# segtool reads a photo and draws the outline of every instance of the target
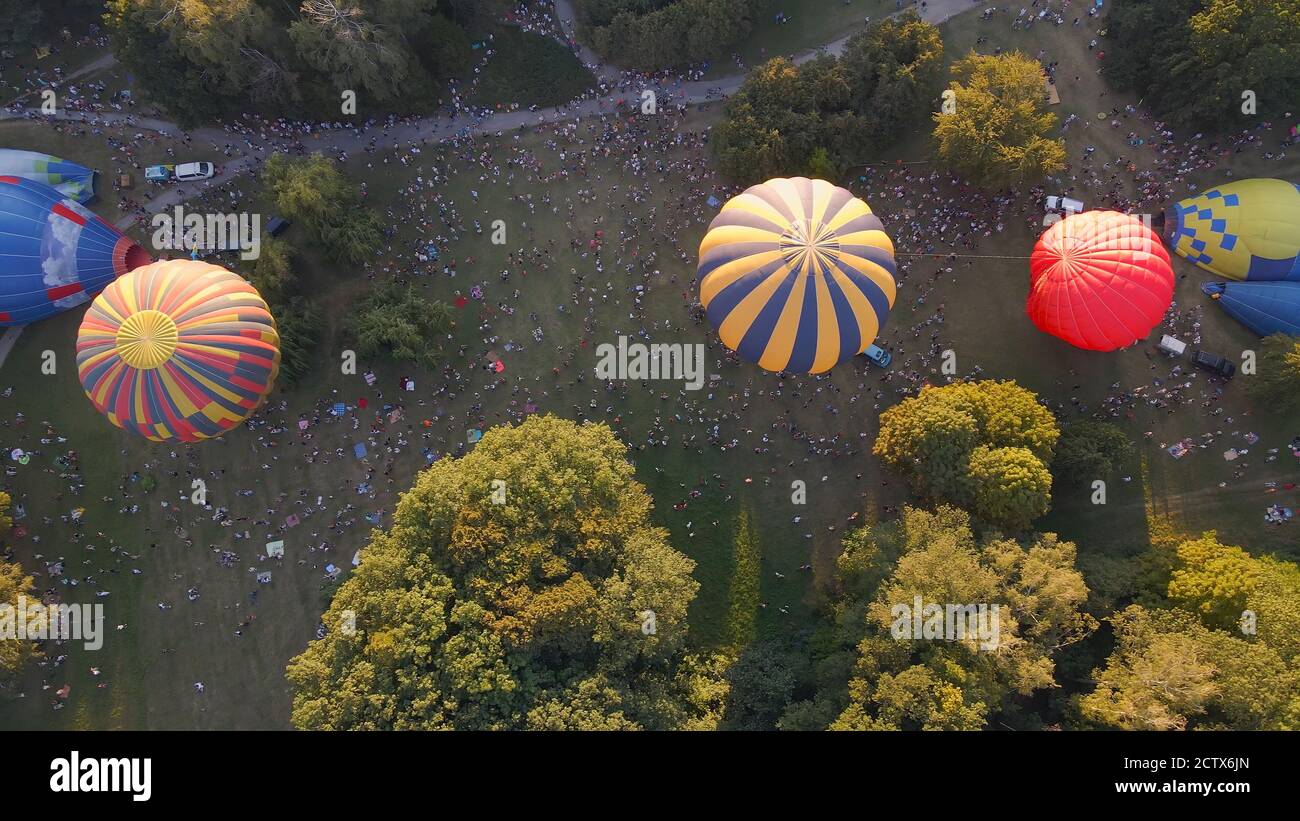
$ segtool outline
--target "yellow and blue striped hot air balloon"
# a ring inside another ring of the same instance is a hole
[[[1174,251],[1196,265],[1219,276],[1241,281],[1300,281],[1300,185],[1283,180],[1257,178],[1242,180],[1211,188],[1196,196],[1179,201],[1166,210],[1164,227],[1168,243]]]
[[[873,342],[888,317],[896,296],[894,248],[880,221],[866,204],[848,191],[822,180],[777,178],[752,187],[725,203],[701,242],[698,275],[701,303],[724,344],[744,359],[771,371],[820,373],[862,352]]]
[[[279,336],[271,312],[254,287],[238,275],[204,262],[183,259],[157,262],[135,270],[110,283],[94,301],[81,323],[77,341],[78,372],[84,389],[94,406],[117,426],[156,441],[196,441],[220,435],[252,414],[272,389],[280,364]]]

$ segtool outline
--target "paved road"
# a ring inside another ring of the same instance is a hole
[[[738,90],[746,76],[742,73],[711,80],[689,82],[680,80],[658,81],[565,105],[532,111],[524,110],[498,113],[485,117],[468,115],[431,117],[387,130],[394,142],[440,141],[460,137],[501,133],[535,125],[571,120],[614,111],[621,100],[639,101],[643,90],[655,90],[659,105],[695,105],[721,100]],[[101,125],[121,124],[171,135],[185,133],[176,123],[115,112],[98,113],[60,112],[50,119],[89,122]],[[358,151],[369,144],[369,134],[359,136],[351,130],[316,132],[303,140],[309,148],[329,154]],[[939,25],[952,16],[978,7],[970,0],[929,0],[920,16]],[[268,152],[263,148],[223,162],[221,175],[207,184],[220,185],[240,174],[254,170]],[[155,213],[174,207],[200,187],[195,183],[187,186],[174,185],[152,197],[145,206]],[[604,63],[589,49],[581,45],[578,56],[609,84],[621,80],[620,71]],[[794,62],[802,64],[822,54],[839,55],[855,31],[825,45],[796,55]],[[238,136],[217,128],[201,128],[188,132],[191,137],[220,145],[239,142]],[[555,0],[556,10],[565,33],[572,37],[574,12],[571,0]],[[68,75],[70,80],[109,67],[114,61],[110,53]],[[21,330],[21,326],[8,330],[0,341],[0,367]],[[29,112],[0,111],[0,120],[28,118]],[[116,223],[123,230],[136,221],[134,216],[125,216]]]

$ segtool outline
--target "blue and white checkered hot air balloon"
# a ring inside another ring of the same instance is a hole
[[[0,176],[13,176],[20,177],[47,185],[79,203],[85,204],[94,198],[95,171],[81,165],[50,155],[32,151],[13,149],[0,149]]]
[[[886,322],[896,296],[894,248],[880,221],[866,204],[848,191],[823,180],[780,177],[752,187],[725,203],[701,242],[697,275],[701,303],[724,344],[744,359],[770,371],[821,373],[867,349]]]

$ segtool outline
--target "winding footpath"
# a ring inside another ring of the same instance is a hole
[[[486,115],[433,116],[387,128],[386,137],[394,143],[428,141],[439,142],[456,138],[499,134],[524,128],[612,113],[627,98],[638,100],[645,90],[655,91],[658,105],[699,105],[723,100],[740,88],[746,76],[742,72],[711,80],[685,81],[679,78],[636,83],[614,66],[604,62],[588,47],[579,43],[575,54],[597,78],[603,88],[615,89],[597,97],[580,99],[561,106],[535,110],[523,109]],[[124,126],[178,137],[184,134],[217,145],[239,141],[238,133],[205,126],[187,132],[173,122],[117,112],[62,112],[46,116],[33,109],[14,110],[12,106],[0,112],[0,121],[34,119],[82,122],[98,126]],[[370,135],[352,128],[333,131],[315,131],[302,139],[309,149],[330,154],[358,152],[370,144]],[[260,147],[221,163],[221,173],[203,185],[223,185],[238,175],[255,170],[268,154],[267,147]],[[914,7],[926,21],[939,25],[955,15],[981,7],[970,0],[928,0],[925,9]],[[183,186],[174,185],[150,198],[146,206],[156,214],[182,203],[189,194]],[[570,47],[576,42],[573,0],[554,0],[555,12]],[[792,60],[799,65],[824,54],[839,55],[857,29],[825,45],[796,54]],[[102,71],[116,64],[112,54],[107,54],[67,75],[64,83]],[[0,338],[1,368],[24,326],[12,326]],[[118,220],[117,227],[125,230],[138,220],[131,214]]]

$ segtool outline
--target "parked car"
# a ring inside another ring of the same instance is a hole
[[[212,163],[208,162],[193,162],[177,165],[174,172],[176,180],[183,182],[208,179],[214,176],[215,169]]]
[[[267,223],[266,228],[267,233],[273,237],[277,236],[285,231],[292,223],[290,221],[278,216],[273,215]]]
[[[1084,208],[1084,203],[1078,200],[1056,195],[1051,195],[1046,198],[1046,210],[1049,212],[1063,212],[1067,214],[1078,213],[1082,212]]]
[[[1186,348],[1186,344],[1175,337],[1168,335],[1163,335],[1157,347],[1162,351],[1170,355],[1181,356],[1185,353]]]
[[[876,345],[872,344],[864,351],[864,355],[873,363],[882,368],[888,368],[892,361],[892,355],[887,351]]]
[[[1226,359],[1202,350],[1195,350],[1191,359],[1195,365],[1217,374],[1225,378],[1231,378],[1235,373],[1235,365]]]
[[[170,165],[156,165],[145,168],[145,178],[147,181],[160,182],[171,179],[174,166]]]

